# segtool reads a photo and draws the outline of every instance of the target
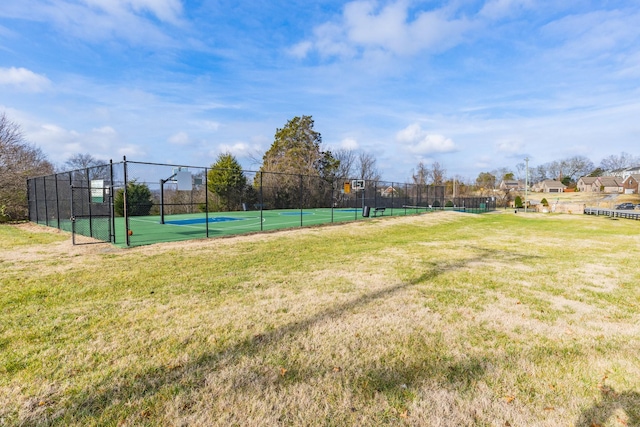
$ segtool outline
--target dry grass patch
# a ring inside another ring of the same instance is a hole
[[[455,213],[440,213],[262,235],[164,244],[124,250],[104,246],[76,247],[59,240],[28,245],[0,255],[2,265],[8,265],[0,290],[0,425],[400,425],[593,426],[640,425],[640,321],[637,223],[590,217],[498,214],[478,216]],[[19,230],[24,240],[39,230]],[[34,252],[41,254],[41,268],[35,268]]]

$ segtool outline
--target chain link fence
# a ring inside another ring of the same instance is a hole
[[[129,161],[125,159],[121,162],[108,164],[35,178],[27,179],[29,218],[33,222],[71,232],[74,244],[108,242],[123,246],[133,246],[162,242],[192,239],[358,220],[371,216],[399,216],[440,209],[453,209],[474,212],[495,210],[495,199],[483,197],[446,199],[444,186],[401,183],[381,180],[364,183],[364,189],[353,188],[354,179],[265,172],[228,170],[202,167]]]

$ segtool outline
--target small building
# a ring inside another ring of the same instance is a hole
[[[380,189],[380,195],[383,197],[390,197],[388,198],[394,197],[398,195],[398,191],[392,186],[388,186],[388,187]]]
[[[502,180],[499,185],[499,189],[501,190],[505,190],[524,191],[525,187],[525,182],[521,180]]]
[[[579,179],[576,186],[579,192],[595,192],[593,191],[594,189],[593,184],[594,184],[598,177],[594,177],[584,176]]]
[[[598,190],[595,192],[609,193],[613,194],[618,193],[622,193],[623,189],[621,182],[622,181],[619,177],[609,176],[598,177],[598,178],[593,185],[594,189]]]
[[[566,187],[562,182],[555,180],[547,179],[536,184],[533,188],[534,191],[546,193],[559,193],[563,192]]]

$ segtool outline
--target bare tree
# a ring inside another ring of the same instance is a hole
[[[412,174],[412,178],[415,184],[420,185],[426,185],[430,175],[430,171],[428,167],[421,161],[417,166],[416,171]]]
[[[72,176],[75,184],[83,186],[88,185],[88,181],[95,179],[108,179],[109,175],[109,166],[107,161],[98,159],[87,153],[84,154],[80,153],[69,157],[65,164],[64,170],[58,172],[72,171]]]
[[[357,158],[356,154],[353,150],[347,149],[339,149],[332,153],[334,158],[339,161],[338,168],[336,172],[336,178],[341,179],[347,179],[352,177],[354,167],[356,163]]]
[[[592,172],[595,168],[593,162],[584,156],[578,155],[573,157],[565,159],[564,162],[563,175],[570,177],[573,182],[577,181],[580,177],[585,176]]]
[[[509,168],[505,167],[500,167],[500,168],[493,170],[492,173],[496,178],[496,185],[497,185],[503,180],[509,180],[513,179],[513,173]]]
[[[554,179],[560,181],[563,177],[563,169],[565,166],[562,161],[553,161],[546,164],[547,178]]]
[[[530,172],[531,182],[540,182],[545,180],[549,177],[547,169],[545,165],[538,165],[538,166],[531,168],[530,167]]]
[[[436,161],[431,166],[430,170],[430,174],[431,180],[434,185],[443,185],[445,180],[446,169]]]
[[[516,177],[518,180],[523,179],[525,178],[526,172],[526,167],[525,163],[521,162],[517,164],[516,165]]]
[[[623,151],[620,155],[611,155],[603,159],[600,164],[600,167],[607,172],[611,172],[615,170],[621,169],[640,164],[640,158],[637,157]]]
[[[78,153],[68,158],[64,165],[65,165],[66,170],[73,170],[84,169],[104,165],[105,165],[109,162],[93,157],[91,154],[85,153]]]
[[[380,180],[380,174],[376,167],[376,160],[374,156],[368,153],[362,152],[357,156],[357,161],[355,167],[355,172],[357,177],[364,180],[369,181],[376,181]]]
[[[17,220],[27,218],[28,212],[26,178],[53,173],[53,166],[48,162],[40,149],[28,143],[24,138],[19,125],[10,121],[3,112],[0,117],[0,220]]]

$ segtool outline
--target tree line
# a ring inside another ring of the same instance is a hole
[[[210,210],[237,210],[244,204],[258,204],[258,187],[275,208],[285,208],[301,202],[304,206],[313,206],[333,194],[335,183],[350,179],[362,179],[368,181],[379,181],[381,176],[376,164],[376,157],[369,153],[346,149],[328,150],[323,147],[321,134],[315,128],[312,116],[295,117],[276,130],[272,145],[263,155],[259,172],[251,179],[246,176],[238,160],[230,153],[221,153],[208,170],[207,189],[214,196]],[[3,113],[0,117],[0,221],[26,219],[28,214],[26,178],[55,173],[56,169],[39,148],[26,141],[19,125],[12,121]],[[474,180],[461,176],[447,176],[445,167],[437,161],[429,164],[420,161],[411,172],[410,179],[418,188],[433,185],[444,186],[446,194],[455,197],[482,195],[497,188],[502,180],[524,180],[526,171],[525,162],[517,163],[514,168],[504,167],[480,173]],[[640,157],[623,152],[619,155],[611,155],[601,160],[598,166],[585,156],[575,156],[539,165],[529,165],[529,182],[537,182],[547,179],[556,179],[571,187],[582,176],[601,176],[610,171],[640,164]],[[107,163],[88,154],[77,154],[70,157],[59,170],[82,170]],[[133,182],[128,190],[129,197],[141,197],[149,200],[131,200],[132,204],[151,209],[151,193],[145,184]],[[122,204],[123,190],[115,194],[117,207]]]
[[[617,170],[640,165],[640,157],[622,151],[619,155],[610,155],[601,160],[600,164],[596,166],[591,160],[584,156],[575,156],[538,165],[530,165],[528,170],[529,174],[528,179],[530,183],[540,182],[549,179],[560,181],[569,187],[575,186],[578,180],[585,176],[596,177],[608,175]],[[526,180],[526,164],[522,162],[516,165],[514,169],[504,167],[485,172],[481,172],[476,179],[476,184],[481,187],[488,188],[496,188],[502,180]]]

